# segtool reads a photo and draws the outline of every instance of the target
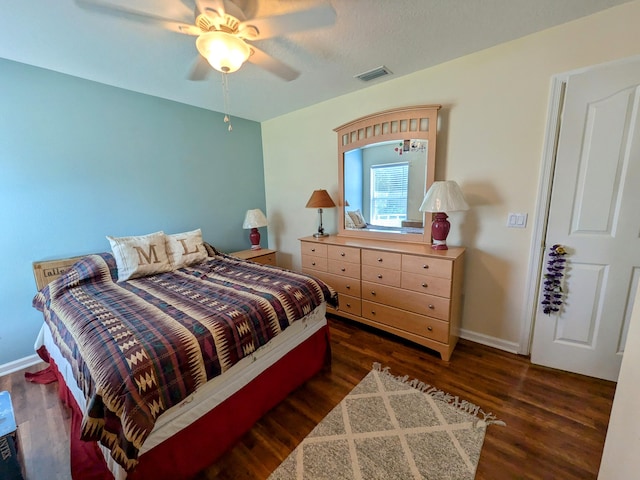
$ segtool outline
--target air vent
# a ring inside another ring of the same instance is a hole
[[[366,82],[367,82],[386,75],[393,74],[386,66],[381,66],[366,72],[357,75],[354,77]]]

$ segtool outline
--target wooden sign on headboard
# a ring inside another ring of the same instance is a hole
[[[33,271],[38,291],[45,287],[49,283],[60,276],[71,266],[84,256],[78,256],[65,259],[46,261],[33,262]]]

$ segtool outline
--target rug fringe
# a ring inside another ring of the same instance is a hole
[[[458,396],[454,396],[435,387],[425,383],[415,378],[410,380],[408,375],[401,376],[390,374],[390,367],[384,367],[378,362],[373,362],[373,369],[423,393],[448,404],[462,411],[472,415],[478,419],[476,426],[481,427],[493,424],[497,425],[506,426],[506,423],[497,419],[493,413],[487,413],[478,406],[465,400],[461,400]]]

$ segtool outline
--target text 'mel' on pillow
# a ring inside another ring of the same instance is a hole
[[[112,252],[115,258],[118,270],[118,282],[124,281],[133,278],[159,273],[171,271],[173,268],[168,256],[166,248],[166,237],[163,231],[148,234],[148,235],[124,237],[118,237],[106,236],[111,246]]]

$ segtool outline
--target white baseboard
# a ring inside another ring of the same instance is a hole
[[[36,364],[42,362],[42,360],[38,355],[34,354],[2,365],[0,365],[0,376],[7,375],[26,368]]]
[[[520,350],[520,345],[516,342],[512,342],[471,331],[462,329],[460,329],[460,337],[477,343],[495,348],[506,351],[510,353],[518,354]]]

